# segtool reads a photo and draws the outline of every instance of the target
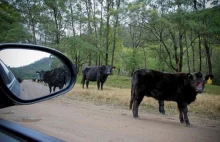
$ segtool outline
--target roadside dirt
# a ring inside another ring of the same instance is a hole
[[[220,120],[212,120],[194,117],[189,114],[189,118],[192,125],[187,127],[179,122],[178,115],[174,116],[170,116],[157,114],[152,114],[145,112],[140,112],[140,119],[137,120],[132,117],[131,111],[110,106],[104,105],[95,105],[97,104],[71,99],[67,94],[57,98],[36,104],[23,106],[15,106],[3,109],[0,110],[0,117],[33,129],[50,135],[61,139],[65,141],[94,142],[145,142],[187,142],[220,142]]]

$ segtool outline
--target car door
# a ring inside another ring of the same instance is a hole
[[[5,83],[11,92],[17,96],[18,98],[20,95],[20,84],[17,79],[16,79],[14,75],[8,67],[0,60],[0,73]]]

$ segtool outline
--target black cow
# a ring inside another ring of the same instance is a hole
[[[97,81],[97,86],[99,91],[100,85],[101,83],[101,90],[103,89],[103,85],[107,79],[108,75],[110,75],[113,69],[115,69],[115,67],[110,66],[106,66],[102,65],[104,66],[93,66],[85,67],[82,72],[82,78],[81,85],[82,83],[82,88],[84,88],[84,85],[86,81],[86,86],[88,89],[89,81]]]
[[[158,100],[159,107],[159,111],[161,114],[165,114],[164,104],[164,100]],[[206,75],[205,78],[206,82],[210,77],[211,80],[215,77],[212,75]]]
[[[210,76],[205,76],[204,74],[200,72],[192,73],[193,74],[187,73],[179,73],[173,74],[169,73],[165,73],[153,70],[147,69],[141,69],[134,72],[132,78],[131,98],[130,103],[130,109],[132,109],[134,118],[138,118],[138,109],[140,104],[144,97],[144,96],[151,97],[152,97],[159,101],[159,102],[161,109],[165,109],[163,107],[164,100],[169,101],[173,101],[177,102],[177,104],[179,111],[179,118],[181,123],[185,122],[187,126],[190,125],[190,124],[187,113],[188,112],[187,105],[195,101],[196,97],[198,93],[202,93],[205,87],[205,82],[208,78]],[[212,78],[214,77],[211,74]]]
[[[48,83],[50,94],[52,90],[52,86],[53,88],[53,92],[55,92],[56,87],[59,87],[59,89],[62,89],[66,83],[67,78],[66,74],[67,76],[67,72],[65,68],[64,67],[61,67],[57,68],[52,69],[54,70],[45,71],[44,76],[43,74],[43,79],[45,83]]]

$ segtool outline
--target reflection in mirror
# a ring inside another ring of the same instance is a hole
[[[49,53],[44,52],[35,50],[21,49],[6,49],[0,51],[0,74],[8,88],[10,89],[12,93],[21,99],[25,100],[29,100],[34,99],[51,94],[65,88],[69,84],[70,80],[70,70],[66,67],[64,63],[55,56]]]

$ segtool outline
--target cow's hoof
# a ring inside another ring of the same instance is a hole
[[[186,126],[189,127],[190,127],[190,123],[188,122],[186,122]]]
[[[164,115],[165,115],[165,111],[161,111],[161,114]]]
[[[180,119],[180,121],[182,124],[185,123],[183,119]]]
[[[138,116],[134,116],[135,119],[139,119],[139,117]]]
[[[186,127],[190,127],[192,125],[190,124],[186,124]]]

